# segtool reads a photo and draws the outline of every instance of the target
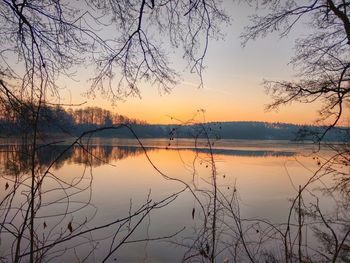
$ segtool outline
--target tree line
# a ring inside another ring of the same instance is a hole
[[[98,127],[117,125],[121,123],[125,124],[144,125],[147,123],[136,119],[128,118],[128,117],[99,107],[71,108],[64,109],[64,107],[57,105],[52,106],[48,105],[42,105],[39,114],[38,126],[43,133],[50,134],[57,133],[62,134],[73,135],[79,132]],[[9,103],[7,105],[3,106],[0,115],[1,135],[18,135],[29,134],[33,133],[32,124],[34,117],[33,110],[36,106],[29,103],[22,103],[15,106]]]
[[[38,128],[47,135],[59,135],[76,136],[88,130],[122,124],[130,125],[138,137],[143,138],[193,138],[198,136],[198,130],[201,129],[201,125],[205,125],[207,129],[212,131],[211,137],[215,139],[245,139],[268,140],[317,140],[317,135],[321,134],[327,127],[306,125],[301,125],[282,123],[254,122],[245,121],[241,122],[214,122],[203,124],[189,123],[174,125],[149,124],[144,121],[130,118],[126,116],[98,107],[72,108],[65,108],[61,106],[52,106],[46,105],[41,107],[39,117]],[[6,136],[12,135],[17,136],[22,136],[33,132],[31,124],[32,121],[31,108],[35,106],[28,103],[12,107],[5,108],[0,115],[1,135]],[[126,127],[116,130],[105,130],[96,134],[96,136],[105,137],[113,137],[132,138],[133,136]],[[326,135],[326,140],[338,141],[343,139],[349,132],[349,128],[335,127]],[[308,131],[305,135],[303,131]]]

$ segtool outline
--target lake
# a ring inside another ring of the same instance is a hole
[[[219,140],[209,146],[206,140],[180,139],[142,139],[142,148],[137,140],[90,138],[67,150],[67,142],[62,141],[40,148],[35,159],[35,174],[39,184],[35,204],[36,213],[34,222],[37,248],[42,248],[38,254],[44,253],[44,262],[103,262],[153,262],[180,262],[185,259],[194,263],[199,258],[209,258],[214,243],[217,262],[232,261],[235,253],[242,255],[242,262],[249,261],[243,252],[242,242],[234,243],[237,234],[244,233],[253,255],[266,244],[266,248],[280,251],[281,241],[264,240],[269,234],[260,235],[268,229],[264,222],[281,226],[287,221],[292,198],[298,196],[298,187],[305,184],[331,153],[328,149],[313,153],[318,147],[310,143],[295,143],[284,141]],[[26,211],[30,186],[31,160],[31,147],[22,145],[16,140],[3,140],[0,146],[1,186],[1,243],[0,258],[5,262],[11,261],[16,247],[16,235],[28,222]],[[324,195],[320,188],[332,182],[332,176],[324,176],[309,187],[302,200],[305,204],[319,199],[321,208],[331,211],[335,201]],[[23,236],[21,251],[23,262],[28,258],[28,234],[26,229]],[[216,241],[212,242],[213,232],[203,227],[206,220],[207,226],[213,226],[213,210],[217,216],[215,237]],[[235,216],[226,215],[227,208],[235,211]],[[214,182],[217,190],[217,202],[214,201]],[[309,234],[308,240],[313,244],[316,239]],[[225,197],[232,198],[226,204]],[[291,221],[295,223],[298,219],[293,217]]]

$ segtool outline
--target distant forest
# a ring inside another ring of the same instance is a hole
[[[108,126],[118,125],[123,123],[129,125],[139,138],[199,138],[208,136],[212,138],[223,139],[245,139],[268,140],[311,140],[323,132],[327,128],[320,126],[309,126],[281,123],[253,122],[214,122],[202,124],[198,123],[194,123],[174,125],[149,124],[144,121],[130,118],[98,107],[90,107],[74,109],[65,109],[60,106],[43,106],[40,111],[39,118],[39,129],[42,134],[48,136],[77,136],[86,131]],[[15,107],[10,105],[0,115],[1,136],[20,136],[33,133],[31,123],[35,117],[32,113],[34,108],[29,104],[22,104]],[[95,134],[95,136],[105,137],[134,138],[133,134],[126,128],[122,128],[117,130],[106,130]],[[325,138],[327,140],[337,141],[341,140],[350,132],[350,128],[337,127],[328,132]],[[197,132],[205,125],[207,134]]]

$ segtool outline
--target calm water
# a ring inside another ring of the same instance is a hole
[[[95,139],[84,143],[84,148],[77,146],[70,149],[56,161],[41,186],[40,206],[35,219],[36,231],[45,245],[60,237],[73,235],[77,230],[82,231],[126,217],[134,212],[149,199],[151,204],[183,189],[186,183],[195,190],[211,190],[212,166],[210,150],[204,141],[195,146],[193,140],[179,140],[171,141],[169,146],[169,140],[143,140],[144,149],[134,140]],[[288,215],[289,199],[296,196],[298,186],[304,184],[318,167],[317,162],[311,154],[313,146],[309,144],[295,144],[282,141],[249,141],[223,140],[214,144],[212,151],[215,163],[218,188],[225,194],[235,189],[240,208],[241,218],[260,218],[275,223],[285,222]],[[106,262],[181,262],[187,248],[178,245],[190,245],[203,221],[198,204],[190,191],[186,190],[167,206],[150,212],[127,240],[131,243],[123,244]],[[78,262],[84,259],[88,262],[100,262],[109,250],[113,237],[116,244],[126,236],[138,221],[138,218],[124,225],[117,224],[66,242],[58,245],[48,253],[46,258],[58,263],[64,259],[70,262]],[[29,149],[14,142],[3,142],[0,148],[0,163],[3,176],[0,182],[2,200],[13,187],[16,177],[22,184],[17,190],[18,194],[12,200],[13,209],[6,214],[6,222],[12,222],[13,229],[23,222],[24,214],[19,208],[25,203],[25,196],[29,190],[23,185],[29,183],[28,176],[30,164],[28,157]],[[65,142],[54,146],[44,147],[40,150],[36,161],[38,174],[43,174],[52,161],[66,149]],[[11,235],[2,234],[0,256],[9,259],[12,245]],[[169,236],[184,228],[186,228],[173,238],[146,242],[132,242],[139,240]],[[198,196],[204,203],[209,200],[198,191]],[[331,179],[326,178],[312,187],[321,185]],[[230,256],[224,251],[219,257],[223,259]],[[67,227],[70,222],[74,232],[72,234]],[[5,215],[4,209],[1,216],[4,221]],[[326,208],[332,204],[325,202]],[[119,226],[121,230],[114,236]],[[68,250],[76,245],[74,250]]]

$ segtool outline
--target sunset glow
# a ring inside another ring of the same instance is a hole
[[[140,86],[140,97],[127,97],[120,101],[112,102],[97,92],[94,96],[83,96],[92,84],[89,79],[93,74],[93,70],[88,67],[79,69],[76,73],[78,81],[73,81],[69,79],[62,80],[61,86],[67,88],[60,91],[63,103],[81,103],[86,101],[86,106],[96,106],[108,109],[114,112],[145,121],[152,124],[164,124],[178,122],[171,119],[172,117],[185,122],[191,119],[199,109],[205,109],[205,121],[254,121],[281,122],[299,124],[313,124],[317,118],[320,104],[310,104],[304,105],[296,103],[281,108],[277,111],[266,112],[265,108],[273,99],[266,93],[262,81],[267,80],[292,80],[296,78],[296,72],[289,63],[294,54],[294,43],[297,38],[308,30],[302,24],[297,26],[288,38],[281,38],[273,33],[265,38],[250,42],[247,46],[242,47],[242,40],[240,36],[248,22],[248,15],[254,11],[245,5],[232,6],[234,5],[227,3],[227,11],[236,19],[231,25],[222,29],[226,35],[223,40],[211,41],[204,62],[206,67],[203,73],[204,88],[199,88],[200,80],[196,74],[191,74],[181,58],[181,54],[169,55],[173,66],[181,76],[178,82],[168,94],[152,84],[144,83]],[[203,115],[196,120],[203,121]],[[116,87],[118,83],[114,82],[112,86]]]

